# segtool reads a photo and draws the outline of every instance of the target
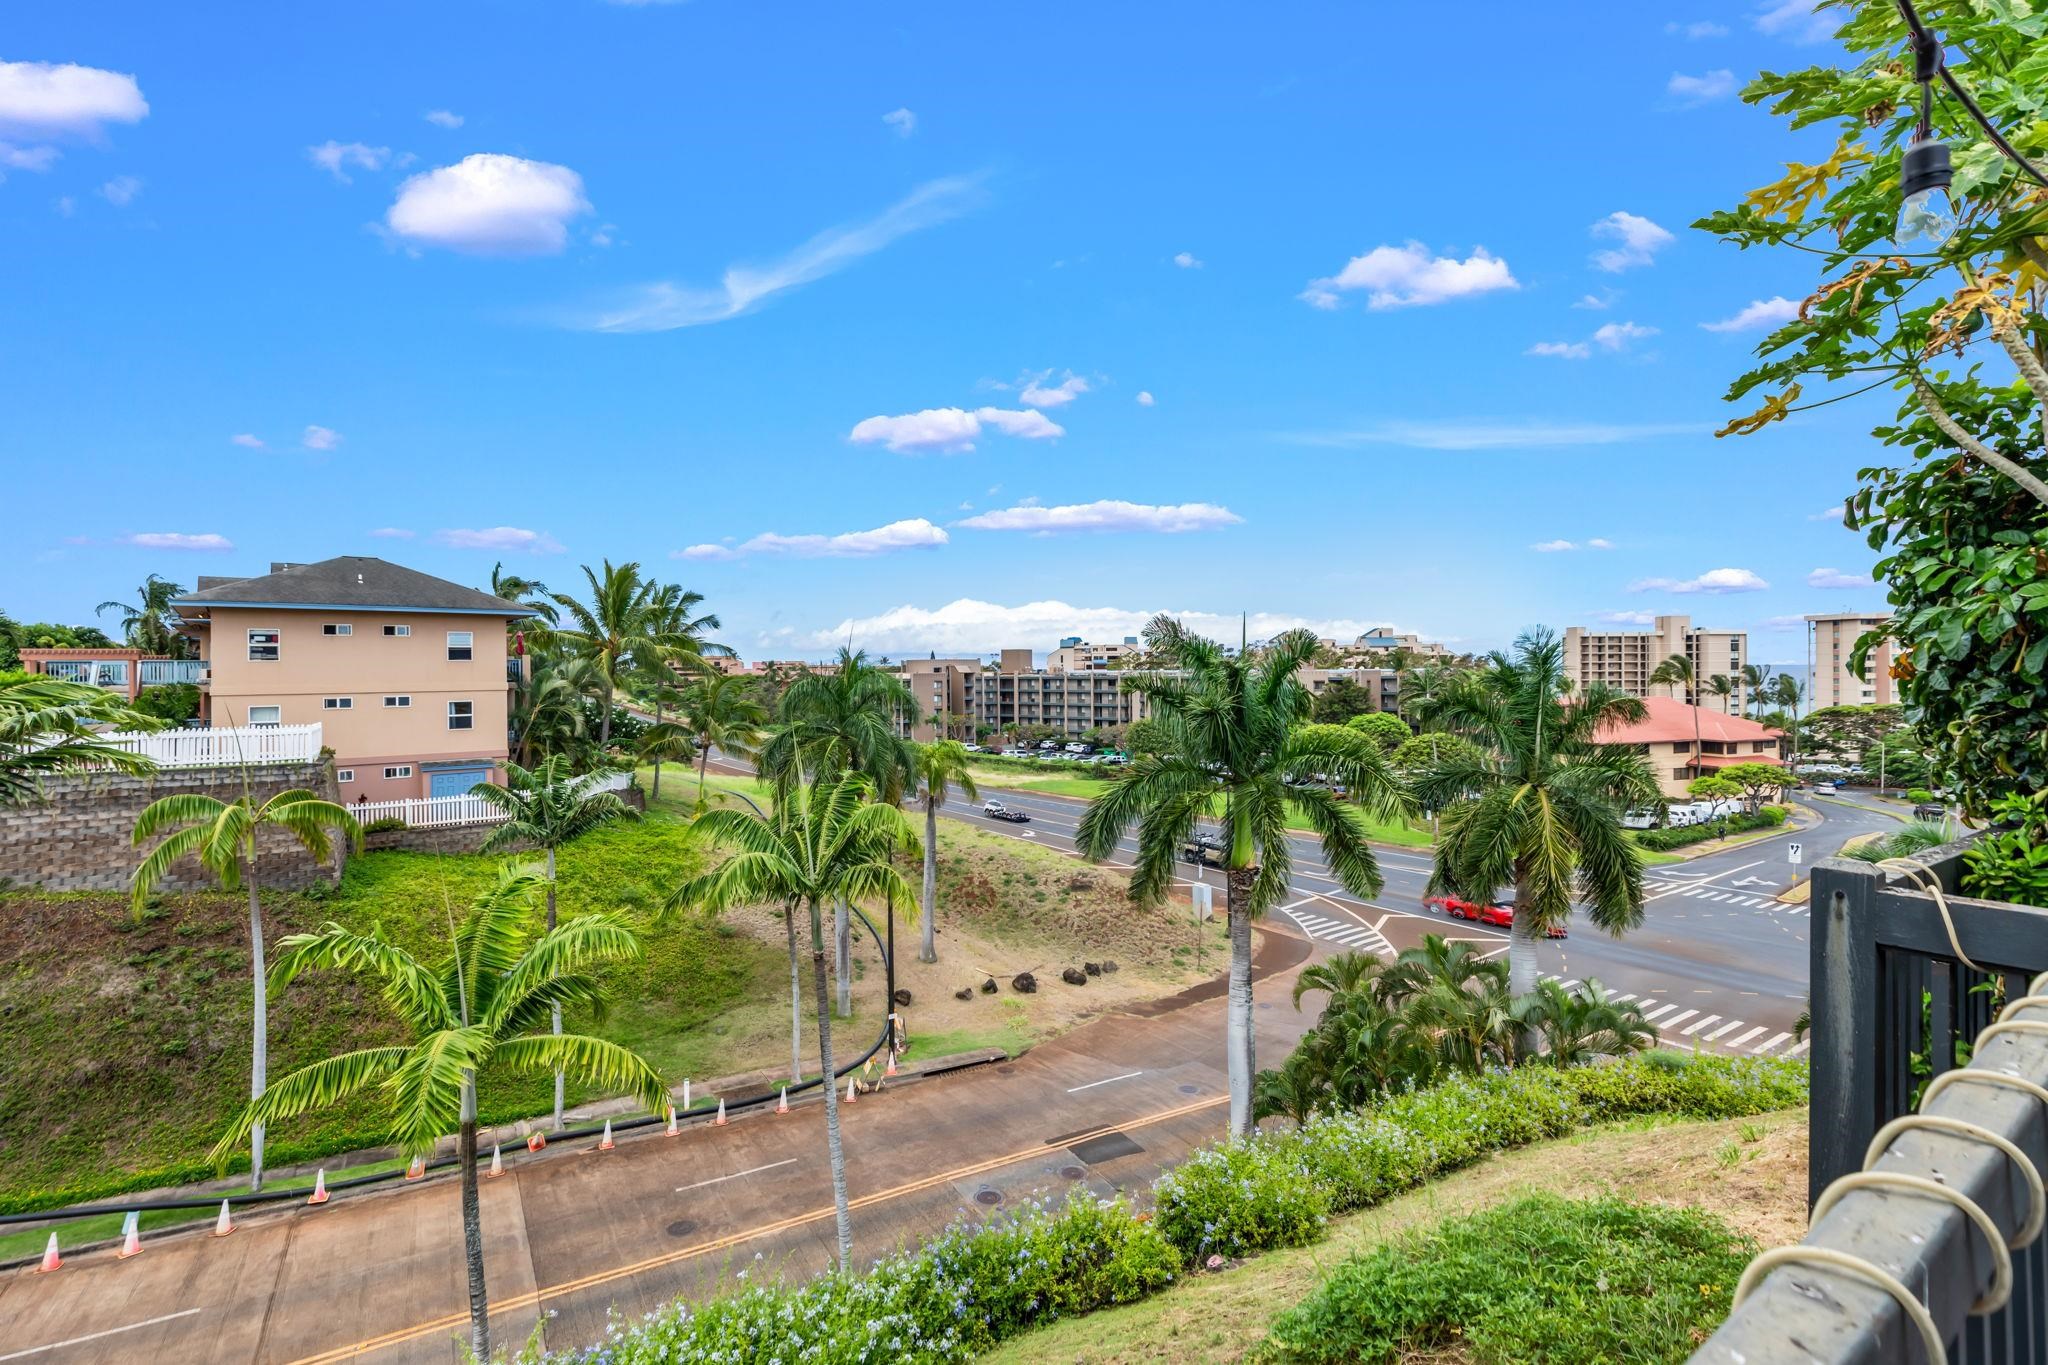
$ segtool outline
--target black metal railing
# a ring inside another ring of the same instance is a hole
[[[2034,1003],[2028,985],[2048,970],[2048,911],[1959,895],[1966,841],[1922,853],[1919,871],[1835,859],[1818,865],[1812,883],[1809,1199],[1817,1216],[1799,1248],[1769,1253],[1754,1266],[1733,1315],[1693,1359],[1718,1365],[1796,1360],[1842,1365],[1941,1360],[1983,1365],[2048,1361],[2048,1259],[2039,1230],[2043,1199],[2030,1171],[2048,1171],[2048,1002]],[[2002,1246],[1990,1245],[1976,1214],[1995,1224]]]

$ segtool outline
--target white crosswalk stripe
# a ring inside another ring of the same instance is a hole
[[[1687,1009],[1662,1021],[1659,1025],[1660,1030],[1675,1027],[1687,1019],[1698,1013],[1697,1010]]]
[[[1721,1020],[1722,1016],[1709,1014],[1683,1029],[1684,1036],[1692,1036],[1704,1028]]]
[[[1677,1008],[1674,1004],[1665,1004],[1653,1010],[1646,1010],[1643,1016],[1646,1020],[1654,1022],[1661,1016]]]
[[[1731,1040],[1727,1045],[1731,1048],[1739,1048],[1749,1043],[1758,1036],[1768,1032],[1764,1026],[1757,1026]]]
[[[1761,1054],[1767,1052],[1788,1040],[1792,1035],[1788,1032],[1780,1032],[1765,1042],[1757,1045],[1751,1049],[1753,1054]]]
[[[1706,1041],[1718,1041],[1722,1036],[1742,1027],[1742,1021],[1737,1020],[1729,1023],[1706,1035]]]

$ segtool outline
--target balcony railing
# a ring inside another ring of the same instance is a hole
[[[99,737],[104,741],[151,758],[160,768],[232,766],[248,763],[277,763],[310,762],[318,758],[323,744],[321,723],[294,725],[172,729],[155,732],[110,732]]]
[[[358,803],[349,807],[350,813],[363,825],[379,819],[400,819],[410,828],[437,828],[501,823],[509,817],[506,812],[478,797],[463,793],[447,796]],[[588,788],[621,791],[631,787],[631,774],[621,772],[591,775],[579,780]]]
[[[145,659],[140,661],[140,685],[144,687],[183,684],[197,685],[204,677],[207,667],[206,660]]]

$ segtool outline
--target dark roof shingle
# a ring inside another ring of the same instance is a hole
[[[175,608],[240,605],[312,608],[377,609],[495,614],[510,617],[532,615],[528,609],[490,594],[373,557],[344,556],[244,579],[224,581],[178,598],[171,605]]]

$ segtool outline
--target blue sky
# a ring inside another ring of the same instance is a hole
[[[1684,226],[1822,146],[1732,97],[1753,72],[1826,59],[1801,3],[1675,5],[1479,3],[1445,33],[1439,12],[1353,4],[987,7],[444,1],[350,6],[345,19],[295,6],[54,5],[12,15],[0,57],[1,455],[14,515],[0,604],[17,617],[77,621],[154,570],[181,580],[345,553],[378,554],[468,583],[497,561],[568,588],[580,563],[628,559],[704,593],[745,656],[813,657],[848,635],[878,652],[973,652],[1124,633],[1158,609],[1343,631],[1384,623],[1488,648],[1523,628],[1669,611],[1755,632],[1755,658],[1800,658],[1804,634],[1771,620],[1880,601],[1862,541],[1823,516],[1851,487],[1885,397],[1835,405],[1738,442],[1710,438],[1760,327],[1732,326],[1812,287],[1803,258],[1742,255]]]

